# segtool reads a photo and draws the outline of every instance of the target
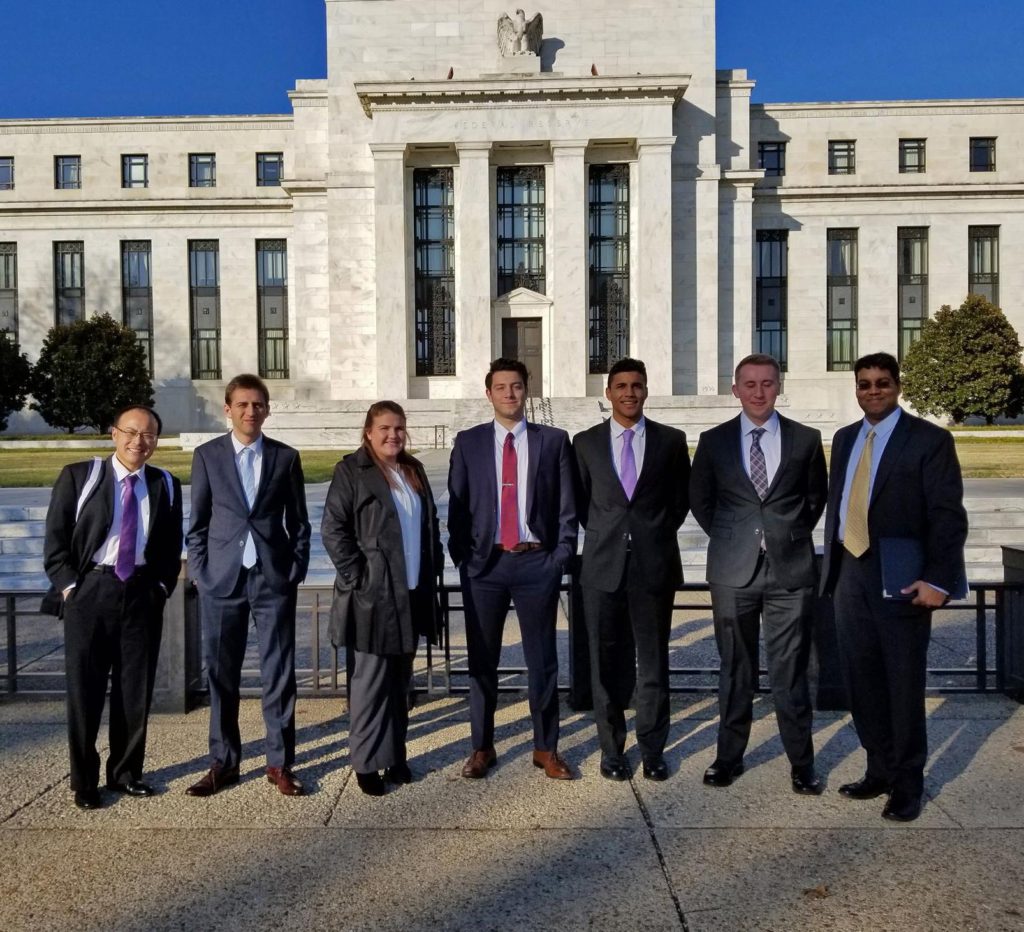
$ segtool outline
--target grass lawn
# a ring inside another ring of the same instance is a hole
[[[89,458],[94,455],[108,456],[112,450],[108,448],[83,449],[0,450],[0,487],[50,487],[65,464]],[[347,451],[321,450],[308,450],[301,453],[305,478],[309,483],[329,481],[336,463]],[[185,484],[190,482],[192,453],[174,449],[162,449],[158,448],[150,462],[168,470]]]

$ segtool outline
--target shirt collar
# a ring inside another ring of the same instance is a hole
[[[741,411],[740,415],[741,428],[741,432],[744,437],[748,436],[753,430],[760,427],[774,436],[779,431],[780,423],[777,412],[773,412],[763,425],[756,425],[745,413]]]
[[[115,479],[118,483],[122,482],[128,475],[138,475],[141,479],[145,465],[134,471],[129,470],[125,465],[120,462],[116,455],[112,455],[110,459],[114,471]]]
[[[236,458],[240,455],[241,451],[246,448],[251,449],[254,455],[258,456],[262,455],[263,439],[262,433],[252,444],[246,445],[240,442],[232,431],[229,435],[232,442]]]
[[[619,439],[627,428],[622,425],[612,416],[610,420],[611,435],[613,439]],[[634,435],[638,437],[643,435],[645,431],[646,423],[645,417],[641,415],[639,420],[632,428]]]
[[[506,428],[495,420],[494,425],[495,436],[498,442],[504,443],[506,434],[512,434],[516,441],[526,432],[527,423],[524,417],[515,424],[511,430]]]
[[[867,433],[873,429],[875,433],[876,440],[880,440],[887,439],[894,429],[902,413],[902,408],[897,405],[897,408],[881,421],[874,425],[867,421],[867,418],[863,419],[860,434],[861,437],[866,437]]]

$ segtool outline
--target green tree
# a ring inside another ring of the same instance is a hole
[[[0,431],[6,430],[9,414],[19,412],[24,406],[29,388],[31,368],[26,355],[21,353],[19,345],[7,338],[4,332],[0,330]]]
[[[110,428],[115,412],[129,404],[153,404],[153,392],[144,351],[132,330],[116,322],[107,313],[89,319],[53,327],[47,335],[31,378],[32,409],[38,411],[51,426],[59,427],[71,433],[82,426],[102,432]]]
[[[964,303],[956,310],[945,304],[934,317],[924,322],[920,339],[909,349],[903,364],[902,391],[907,400],[922,414],[947,415],[957,424],[968,417],[983,417],[989,425],[997,417],[1014,417],[1021,413],[1024,402],[1024,369],[1021,362],[1022,347],[1016,332],[1000,309],[979,295],[968,295]]]

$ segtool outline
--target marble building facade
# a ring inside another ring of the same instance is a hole
[[[136,326],[150,351],[158,405],[173,430],[205,430],[220,424],[218,402],[225,380],[239,371],[264,371],[279,409],[313,416],[392,396],[449,424],[480,394],[487,361],[504,352],[527,359],[536,393],[557,413],[601,396],[607,363],[624,352],[644,358],[663,419],[707,423],[732,411],[729,389],[734,362],[759,347],[785,356],[785,401],[793,413],[826,426],[854,415],[849,361],[857,352],[906,346],[925,315],[978,289],[994,297],[1018,330],[1024,328],[1021,197],[1024,192],[1024,100],[751,105],[753,82],[743,70],[715,70],[714,0],[556,0],[545,5],[534,52],[503,53],[497,23],[505,8],[463,0],[327,0],[328,77],[295,82],[291,115],[0,121],[0,319],[32,359],[54,321],[105,312]],[[38,425],[25,416],[12,420],[12,431]]]

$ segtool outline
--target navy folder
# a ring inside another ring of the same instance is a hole
[[[915,538],[879,538],[879,555],[881,567],[883,598],[888,600],[911,601],[914,595],[903,594],[901,590],[922,577],[925,561],[924,550],[921,541]],[[961,569],[953,588],[949,595],[950,600],[957,601],[967,599],[969,592],[966,576],[966,569],[961,562]]]

